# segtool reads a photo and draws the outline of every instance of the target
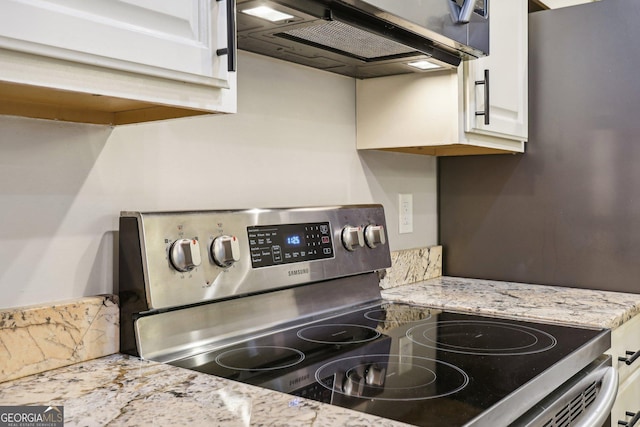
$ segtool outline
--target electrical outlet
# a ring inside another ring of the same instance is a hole
[[[399,234],[412,233],[413,231],[413,198],[412,194],[399,194]]]

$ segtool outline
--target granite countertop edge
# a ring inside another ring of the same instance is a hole
[[[522,320],[526,320],[586,327],[615,329],[640,313],[640,294],[636,294],[565,287],[444,276],[381,291],[383,298],[389,301],[410,303],[433,308]]]

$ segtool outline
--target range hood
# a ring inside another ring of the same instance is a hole
[[[456,68],[461,61],[486,56],[489,52],[489,0],[237,0],[238,48],[357,78],[367,78],[443,68]]]

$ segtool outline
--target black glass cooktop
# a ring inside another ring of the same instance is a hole
[[[416,425],[429,426],[458,426],[468,423],[597,336],[604,331],[523,322],[448,312],[400,304],[384,303],[245,341],[172,363],[179,366],[303,397],[317,400]]]

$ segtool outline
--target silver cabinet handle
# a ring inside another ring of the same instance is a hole
[[[485,102],[483,111],[476,111],[475,114],[477,116],[484,116],[484,124],[489,126],[490,122],[490,91],[489,74],[489,70],[485,68],[484,73],[484,80],[475,81],[476,86],[480,85],[484,85],[484,100]]]
[[[632,417],[632,419],[628,421],[624,421],[620,420],[618,421],[618,425],[629,427],[633,427],[640,419],[640,411],[639,411],[635,413],[627,411],[626,410],[625,415],[629,417]]]
[[[626,355],[631,357],[618,357],[618,361],[624,362],[628,365],[631,365],[637,359],[640,357],[640,350],[639,350],[634,353],[633,351],[626,351]]]
[[[597,397],[589,407],[588,411],[582,414],[579,422],[575,424],[575,427],[598,427],[603,425],[609,416],[617,395],[618,385],[618,374],[616,369],[612,367],[607,367],[603,378],[600,392]]]
[[[227,16],[227,47],[225,48],[217,49],[216,54],[219,56],[227,55],[227,65],[228,71],[232,72],[236,71],[236,23],[235,0],[226,0],[227,2],[226,8]],[[219,2],[223,0],[215,0]]]

